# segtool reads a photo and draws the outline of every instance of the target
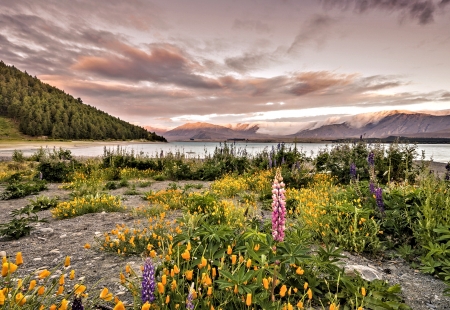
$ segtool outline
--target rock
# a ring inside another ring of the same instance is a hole
[[[67,234],[64,234],[60,235],[60,238],[66,238],[67,236]]]
[[[33,258],[33,261],[40,261],[43,259],[39,257],[35,257],[37,258]]]
[[[40,228],[33,231],[32,233],[42,235],[52,235],[54,233],[54,229],[49,227],[45,228]]]
[[[345,274],[351,276],[356,276],[356,273],[359,273],[362,278],[369,281],[372,281],[376,279],[382,279],[381,273],[375,269],[367,266],[359,265],[346,265],[345,268]]]
[[[72,236],[81,236],[84,234],[81,232],[76,232],[78,233],[73,233]]]
[[[49,252],[51,254],[60,254],[60,253],[59,249],[54,249]]]
[[[6,257],[6,251],[0,251],[0,257]]]

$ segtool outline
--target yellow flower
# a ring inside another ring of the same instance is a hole
[[[61,306],[57,309],[60,310],[67,310],[68,305],[68,301],[65,299],[64,298],[61,302]]]
[[[263,278],[262,282],[263,280],[263,285],[266,290],[270,289],[269,288],[269,282],[267,278]]]
[[[251,259],[248,259],[246,263],[246,267],[249,268],[250,268],[252,263]]]
[[[75,270],[71,270],[69,277],[71,281],[72,280],[75,278]]]
[[[232,249],[230,245],[228,245],[227,252],[228,255],[231,255],[232,253]]]
[[[207,294],[208,296],[212,295],[212,287],[208,287]]]
[[[363,288],[362,286],[361,291],[362,296],[366,296],[366,291],[364,287]]]
[[[148,301],[142,306],[141,310],[149,310],[151,305],[150,305]]]
[[[43,295],[45,291],[45,287],[44,286],[40,286],[37,291],[38,295]]]
[[[5,301],[5,296],[3,290],[0,290],[0,306],[3,305],[4,305]]]
[[[20,252],[19,251],[16,255],[16,264],[19,265],[23,264],[23,262],[22,253]]]
[[[362,307],[358,307],[358,309],[356,310],[363,310],[363,308]]]
[[[313,293],[312,293],[311,289],[308,289],[307,294],[309,299],[311,300],[312,298]]]
[[[86,290],[86,286],[81,284],[75,284],[74,289],[74,293],[77,295],[81,294]]]
[[[190,259],[190,252],[187,250],[185,250],[181,255],[183,259],[188,260]]]
[[[332,303],[329,308],[329,310],[336,310],[336,306],[335,303]]]
[[[30,291],[31,290],[35,288],[33,287],[35,287],[37,282],[35,281],[37,280],[31,280],[29,286],[28,290]]]
[[[118,302],[113,309],[114,310],[125,310],[125,308],[122,302],[120,301],[118,301]]]
[[[178,265],[174,265],[173,269],[175,274],[177,274],[181,271],[180,270],[177,266]]]
[[[49,309],[50,310],[56,310],[57,308],[58,307],[54,304],[52,304]]]
[[[64,262],[64,266],[66,267],[69,267],[71,263],[70,261],[70,257],[68,256],[67,255]]]
[[[25,304],[26,302],[26,297],[21,293],[17,293],[19,294],[16,294],[15,298],[15,302],[21,306]]]
[[[256,244],[254,247],[254,251],[258,251],[260,248],[260,244]]]
[[[126,273],[130,274],[131,273],[131,269],[129,265],[126,265],[125,269]]]
[[[56,295],[60,295],[63,294],[64,288],[65,287],[60,285],[56,294]]]
[[[296,270],[296,274],[301,275],[305,274],[304,273],[304,270],[300,267],[299,266]]]
[[[308,287],[308,282],[305,282],[304,285],[304,289],[305,291]]]
[[[187,251],[190,251],[191,249],[191,244],[189,241],[186,248]]]
[[[280,296],[283,297],[284,297],[287,291],[287,289],[286,285],[283,285],[280,290]]]
[[[121,272],[119,276],[120,276],[120,281],[123,285],[126,281],[126,279],[123,273]]]
[[[237,294],[238,294],[238,287],[236,284],[234,287],[234,293]]]
[[[163,294],[165,290],[164,285],[160,282],[157,283],[158,292],[161,294]]]
[[[232,254],[231,259],[233,265],[236,264],[237,255],[233,255]]]
[[[297,304],[297,306],[299,309],[303,309],[303,302],[301,301],[300,300]]]
[[[59,285],[64,285],[65,283],[65,276],[66,275],[62,274],[59,279]]]
[[[166,285],[167,281],[167,277],[164,273],[164,275],[162,275],[161,281],[163,285]]]
[[[170,300],[170,296],[168,295],[167,294],[165,301],[166,304],[169,304]]]
[[[177,283],[175,279],[174,279],[171,284],[171,289],[172,291],[176,289],[177,285]]]
[[[6,277],[7,275],[12,273],[16,271],[18,267],[16,264],[12,263],[9,263],[7,262],[2,264],[2,277]]]
[[[202,267],[206,267],[207,265],[207,261],[202,255],[201,261],[201,265]]]
[[[250,293],[248,293],[246,299],[246,305],[249,306],[252,304],[252,294]]]
[[[91,247],[92,246],[88,243],[87,242],[84,246],[85,249],[90,249]]]

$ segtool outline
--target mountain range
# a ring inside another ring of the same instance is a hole
[[[291,140],[296,139],[303,141],[314,141],[359,138],[377,138],[381,139],[389,137],[430,138],[450,138],[450,110],[427,112],[416,112],[396,110],[362,114],[340,118],[331,118],[321,123],[315,122],[304,124],[296,133],[288,135],[272,135],[259,133],[260,126],[256,124],[237,124],[217,125],[199,122],[193,123],[187,123],[173,129],[165,131],[157,128],[147,128],[162,135],[169,141],[187,141],[191,140],[214,141],[231,139],[264,141],[277,140]]]

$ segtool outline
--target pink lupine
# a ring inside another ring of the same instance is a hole
[[[272,196],[273,200],[272,205],[272,234],[275,241],[282,242],[285,236],[286,212],[285,192],[283,180],[279,167],[276,172],[276,173],[272,187]]]

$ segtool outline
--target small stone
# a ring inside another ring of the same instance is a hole
[[[60,253],[59,249],[54,249],[49,252],[51,254],[60,254]]]
[[[115,295],[124,295],[125,293],[125,291],[118,291],[120,292],[116,292]]]
[[[67,236],[67,234],[64,234],[60,235],[60,238],[66,238]]]
[[[93,260],[98,260],[102,258],[101,256],[97,257],[94,257]]]
[[[351,276],[355,276],[358,272],[362,278],[368,281],[372,281],[376,279],[380,279],[382,278],[380,274],[376,269],[361,265],[347,265],[345,268],[345,274]]]
[[[43,259],[39,257],[35,257],[37,258],[33,258],[33,261],[40,261]]]
[[[84,234],[81,232],[76,232],[78,233],[73,233],[72,236],[81,236]]]
[[[84,281],[85,280],[85,276],[81,276],[83,277],[78,278],[78,281]]]
[[[100,236],[103,234],[101,232],[97,231],[94,233],[96,236]]]
[[[6,251],[0,251],[0,257],[6,257]]]

